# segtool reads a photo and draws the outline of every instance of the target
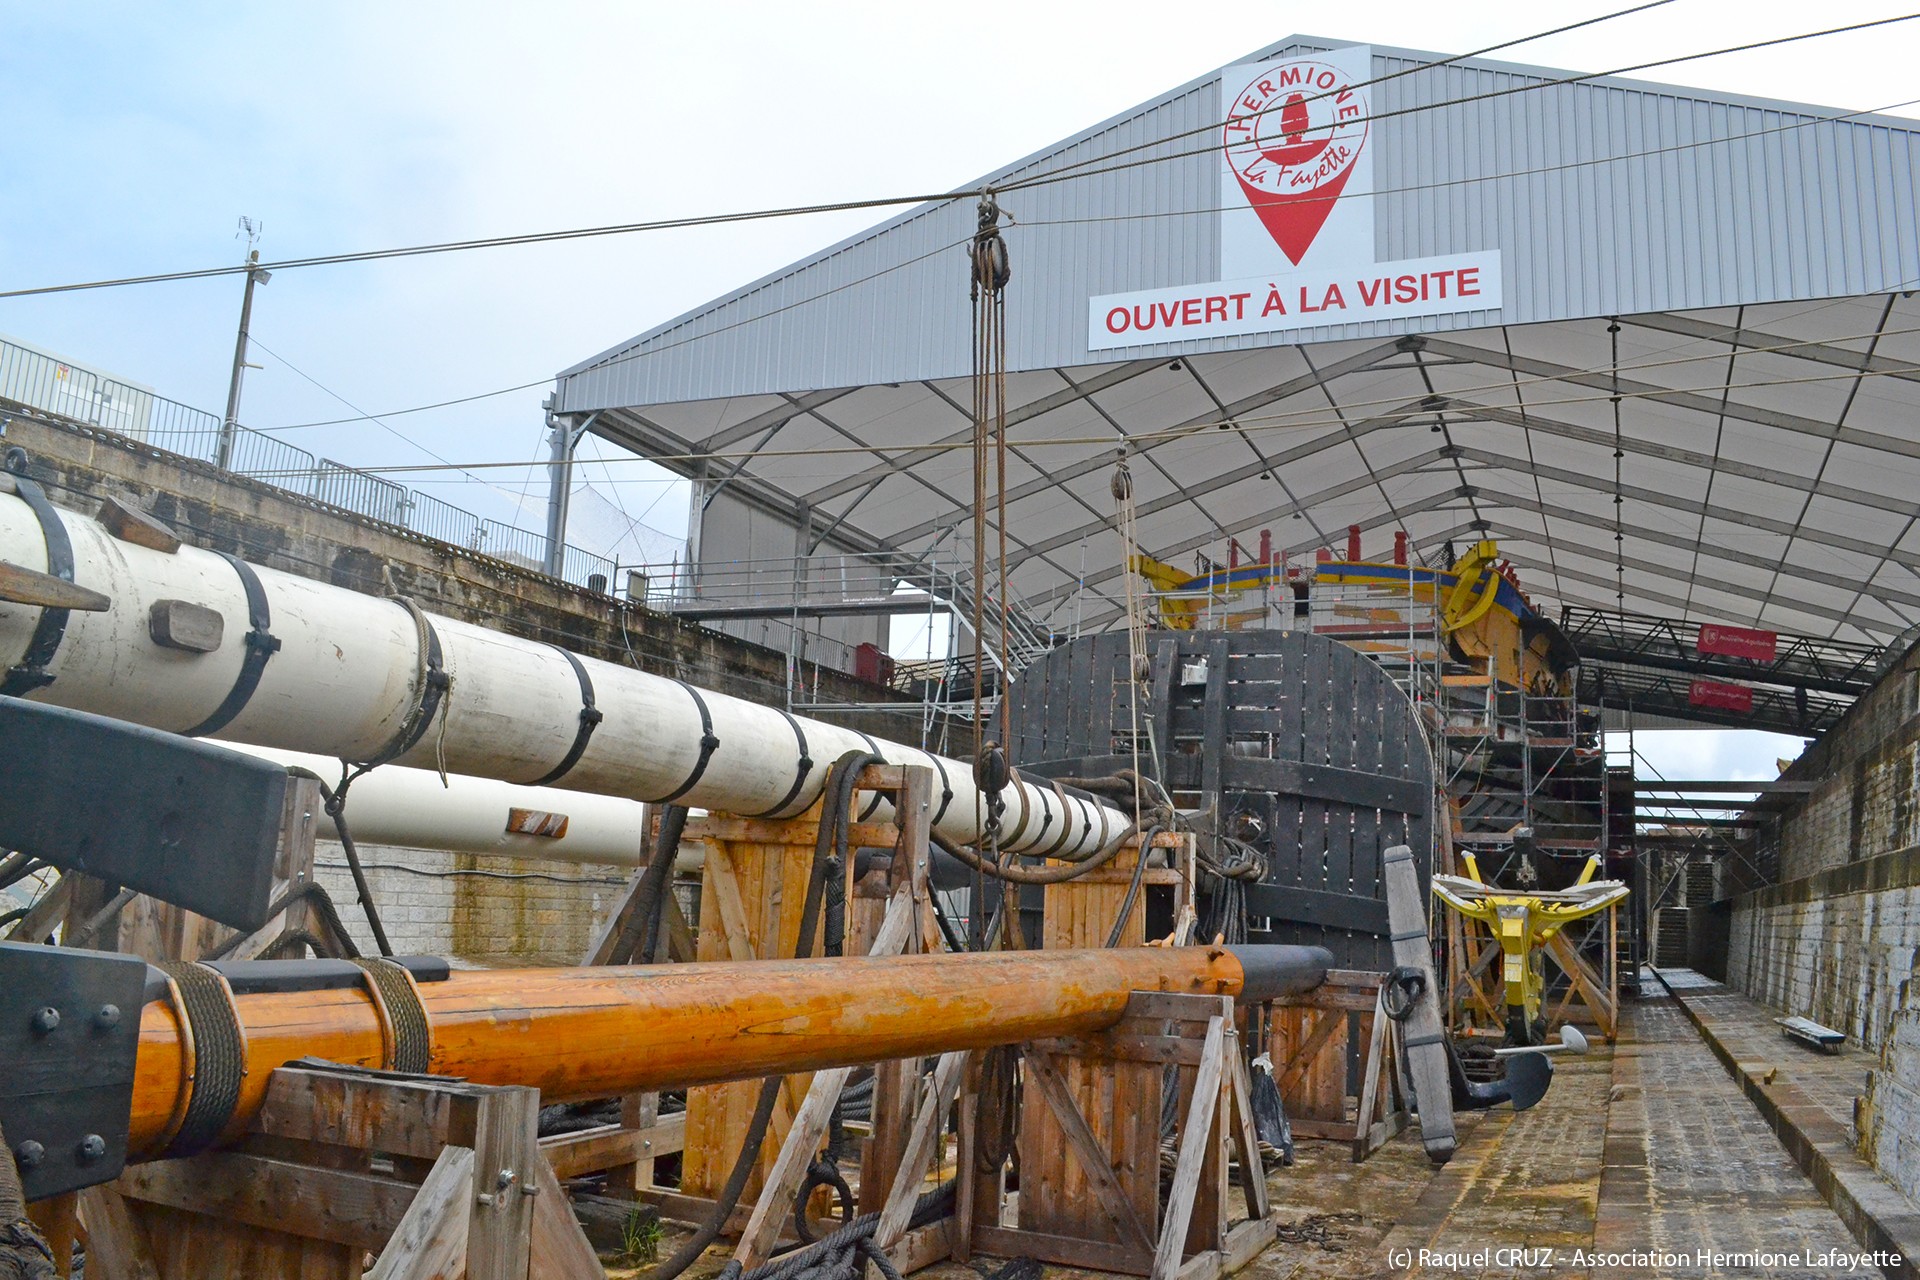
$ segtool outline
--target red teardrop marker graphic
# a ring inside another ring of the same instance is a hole
[[[1260,72],[1233,100],[1223,132],[1223,151],[1248,202],[1278,246],[1295,266],[1300,264],[1346,186],[1368,137],[1366,99],[1343,71],[1313,60],[1276,63]]]

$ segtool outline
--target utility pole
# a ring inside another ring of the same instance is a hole
[[[247,272],[226,410],[219,436],[216,463],[221,469],[231,469],[238,428],[238,416],[244,372],[250,366],[247,362],[251,308],[256,285],[269,282],[271,273],[258,267],[259,255],[257,248],[250,248],[247,261]],[[250,218],[240,219],[241,230],[249,237],[250,245],[257,236],[258,228]]]

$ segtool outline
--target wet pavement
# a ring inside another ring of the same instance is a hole
[[[1671,997],[1649,979],[1646,999],[1624,1001],[1619,1044],[1596,1044],[1586,1057],[1558,1057],[1554,1089],[1538,1107],[1517,1115],[1505,1109],[1461,1116],[1459,1150],[1448,1166],[1433,1167],[1411,1130],[1357,1166],[1343,1143],[1302,1142],[1299,1163],[1269,1176],[1281,1237],[1240,1274],[1252,1280],[1320,1280],[1333,1277],[1827,1277],[1880,1275],[1880,1268],[1858,1261],[1863,1252]],[[1769,1045],[1801,1074],[1822,1109],[1851,1122],[1851,1098],[1865,1064],[1859,1055],[1803,1063]],[[919,1273],[931,1280],[981,1280],[1001,1263],[982,1258],[972,1265],[943,1264]],[[1071,1280],[1103,1274],[1048,1265],[1046,1277]]]

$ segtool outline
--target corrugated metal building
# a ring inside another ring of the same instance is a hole
[[[1418,557],[1483,533],[1498,538],[1537,599],[1885,643],[1920,621],[1920,302],[1919,121],[1487,62],[1295,36],[980,179],[1007,215],[1010,583],[1037,626],[1101,628],[1122,617],[1122,575],[1108,480],[1119,447],[1131,451],[1142,547],[1163,559],[1227,555],[1227,540],[1269,528],[1293,554],[1343,542],[1345,526],[1408,531]],[[558,414],[697,479],[693,541],[702,565],[848,552],[965,567],[970,559],[971,314],[965,251],[977,214],[969,197],[922,206],[578,364],[557,378]],[[1311,308],[1329,281],[1353,294],[1415,270],[1471,270],[1483,300]],[[1327,222],[1302,259],[1279,258],[1258,228],[1316,213]],[[1295,304],[1284,322],[1251,317],[1266,285]],[[1292,195],[1261,191],[1276,171],[1303,185]],[[1305,73],[1304,97],[1273,80]]]

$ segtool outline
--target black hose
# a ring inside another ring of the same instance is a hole
[[[968,948],[949,919],[938,892],[929,890],[936,922],[950,951],[963,954]]]
[[[359,958],[360,952],[347,932],[336,907],[323,885],[313,880],[293,887],[270,905],[267,915],[269,919],[280,914],[299,901],[311,900],[314,910],[325,930],[335,941],[313,940],[321,944],[314,947],[317,954],[337,953],[340,958]],[[229,955],[251,934],[237,933],[201,957],[201,961],[222,959]],[[268,949],[287,941],[288,934],[282,934]]]
[[[853,791],[860,772],[869,764],[881,761],[876,754],[855,750],[845,754],[831,767],[826,785],[813,864],[799,925],[794,958],[806,958],[811,954],[814,932],[820,922],[828,872],[837,852],[844,863]],[[746,1183],[758,1161],[784,1077],[776,1075],[764,1078],[743,1144],[727,1180],[715,1202],[714,1214],[677,1252],[648,1276],[647,1280],[675,1280],[716,1240],[738,1203]]]
[[[668,805],[662,813],[655,852],[643,877],[635,912],[622,932],[622,943],[630,932],[636,934],[632,957],[645,964],[654,963],[658,955],[666,894],[670,892],[671,874],[689,813],[686,806]],[[616,946],[616,960],[624,957]]]
[[[383,957],[391,957],[394,953],[381,921],[370,885],[367,879],[349,830],[345,814],[346,789],[354,775],[344,778],[338,793],[310,770],[295,766],[288,769],[290,775],[313,778],[319,785],[325,810],[333,822],[337,837],[342,847],[376,946]]]
[[[1082,861],[1062,866],[1027,867],[1010,861],[1004,866],[993,864],[971,850],[951,842],[936,832],[929,832],[929,838],[938,847],[981,874],[1015,884],[1051,884],[1064,882],[1085,874],[1111,860],[1117,853],[1124,839],[1115,839],[1107,847],[1092,854]]]
[[[1153,840],[1162,832],[1159,826],[1149,826],[1143,834],[1139,843],[1136,864],[1123,902],[1105,944],[1108,949],[1117,947],[1133,912],[1141,890],[1145,870],[1152,850]]]
[[[879,1212],[862,1215],[816,1242],[793,1250],[746,1273],[737,1260],[731,1260],[717,1275],[715,1280],[826,1280],[858,1274],[867,1261],[875,1261],[889,1280],[897,1280],[899,1274],[884,1254],[872,1240],[879,1224]],[[950,1203],[956,1192],[956,1182],[950,1181],[920,1196],[909,1219],[909,1228],[921,1226],[950,1211]]]
[[[276,960],[290,956],[297,959],[305,958],[299,954],[302,949],[311,948],[317,957],[338,958],[329,956],[330,944],[312,932],[304,929],[287,929],[260,951],[255,958],[261,960]]]
[[[8,887],[44,868],[46,864],[23,852],[16,852],[0,861],[0,888]]]

